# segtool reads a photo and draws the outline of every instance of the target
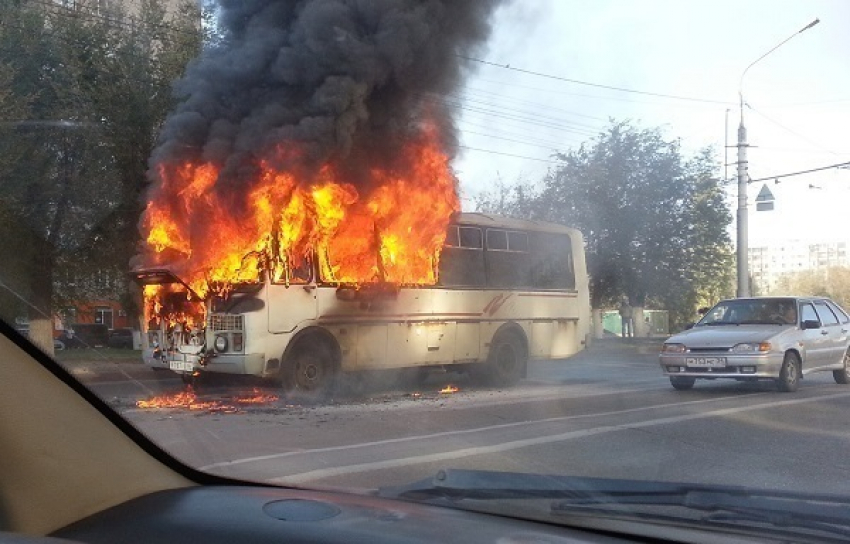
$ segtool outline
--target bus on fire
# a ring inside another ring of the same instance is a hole
[[[260,281],[237,284],[227,292],[201,299],[166,268],[140,269],[133,272],[138,283],[168,292],[145,317],[143,358],[148,366],[176,371],[186,378],[204,372],[249,375],[277,381],[283,385],[307,391],[326,390],[338,373],[382,369],[422,368],[459,365],[482,381],[496,385],[513,385],[525,376],[528,358],[544,359],[570,356],[587,345],[590,328],[590,306],[582,234],[577,230],[550,223],[525,221],[474,213],[459,213],[450,224],[439,262],[436,285],[405,287],[382,282],[351,285],[326,280],[315,256],[298,270],[287,270],[284,282],[262,273]]]

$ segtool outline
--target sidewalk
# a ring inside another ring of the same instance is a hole
[[[667,337],[633,338],[628,338],[612,337],[592,340],[590,346],[587,351],[598,353],[635,353],[648,355],[659,353],[662,345]]]

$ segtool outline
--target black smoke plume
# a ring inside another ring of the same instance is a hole
[[[458,91],[467,68],[460,56],[476,54],[490,33],[490,15],[501,0],[219,0],[221,41],[193,62],[175,88],[183,102],[164,124],[159,145],[151,159],[152,195],[156,194],[159,182],[156,165],[189,160],[211,162],[223,168],[213,190],[228,193],[250,183],[259,159],[269,161],[274,168],[311,177],[322,164],[333,163],[358,190],[368,189],[368,171],[375,166],[393,172],[400,148],[422,131],[423,118],[437,124],[444,153],[452,156],[457,144],[451,110],[433,97]]]

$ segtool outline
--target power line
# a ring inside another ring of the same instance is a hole
[[[846,166],[850,166],[850,161],[846,162],[835,164],[811,169],[800,171],[777,175],[773,175],[766,177],[754,179],[750,179],[748,183],[791,177],[815,172],[832,169],[845,167]]]
[[[607,122],[608,119],[572,111],[557,107],[550,104],[544,104],[537,102],[525,100],[510,96],[506,96],[500,93],[493,92],[471,87],[464,87],[464,94],[468,94],[470,92],[488,95],[502,99],[523,104],[527,104],[548,110],[552,110],[561,112],[579,117],[600,121]]]
[[[457,148],[481,152],[492,154],[499,155],[528,160],[547,163],[552,164],[561,164],[557,161],[547,159],[543,159],[520,155],[491,150],[484,149],[478,148],[462,145],[456,145]]]
[[[519,127],[510,131],[503,131],[493,127],[493,123],[477,123],[465,118],[463,118],[457,121],[458,130],[465,133],[470,131],[462,127],[469,126],[474,127],[477,129],[485,129],[490,133],[507,137],[513,137],[522,138],[523,142],[535,143],[543,147],[559,149],[565,146],[565,142],[572,143],[579,143],[583,141],[570,138],[565,138],[556,140],[552,139],[546,139],[527,134],[528,131]]]
[[[502,113],[496,110],[472,106],[465,106],[460,100],[437,96],[426,97],[426,99],[454,108],[481,114],[506,120],[540,126],[546,128],[579,134],[589,136],[595,136],[596,132],[566,125],[551,121],[541,116],[526,116],[507,113]]]
[[[667,107],[704,108],[716,108],[717,106],[712,104],[685,102],[666,102],[666,103],[643,100],[638,100],[622,96],[609,96],[594,94],[580,93],[558,89],[544,88],[533,86],[520,84],[513,82],[476,77],[476,81],[493,84],[502,87],[506,86],[523,89],[568,96],[573,96],[598,100],[606,100],[636,104],[642,104]]]
[[[549,120],[550,116],[527,110],[521,109],[517,109],[499,105],[491,102],[479,100],[472,98],[450,94],[446,94],[445,97],[463,102],[481,105],[477,107],[485,106],[495,108],[513,115],[521,115],[533,117],[538,117]],[[571,121],[564,119],[553,119],[551,120],[567,125],[595,130],[597,127],[592,125]]]
[[[733,105],[735,103],[704,98],[682,96],[631,89],[602,84],[585,81],[569,78],[513,67],[509,65],[503,65],[475,58],[462,55],[456,55],[462,59],[487,65],[549,79],[567,82],[575,84],[607,89],[616,91],[685,101],[689,101],[722,105]]]
[[[525,145],[536,147],[543,149],[547,149],[551,151],[556,151],[558,146],[546,146],[526,141],[505,137],[479,132],[467,130],[463,130],[463,133],[468,134],[472,134],[486,137],[496,139],[518,143]]]
[[[826,148],[807,137],[795,131],[773,119],[767,116],[761,112],[755,109],[748,103],[746,105],[749,109],[763,118],[781,128],[791,134],[807,142],[812,145],[833,155],[839,156],[839,154],[831,150]]]

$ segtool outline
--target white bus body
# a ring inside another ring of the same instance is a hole
[[[494,383],[513,384],[525,375],[526,360],[567,357],[584,348],[589,338],[590,306],[582,236],[577,230],[553,224],[515,220],[480,214],[458,214],[450,228],[440,265],[438,286],[402,287],[380,284],[355,287],[322,284],[313,280],[308,283],[284,285],[266,281],[234,291],[225,302],[206,301],[207,314],[205,328],[184,332],[179,327],[146,331],[144,358],[149,367],[171,369],[180,373],[205,372],[247,375],[275,379],[306,390],[323,388],[337,372],[456,365],[464,365]],[[137,275],[144,284],[145,276],[163,278],[163,271],[140,271]]]

